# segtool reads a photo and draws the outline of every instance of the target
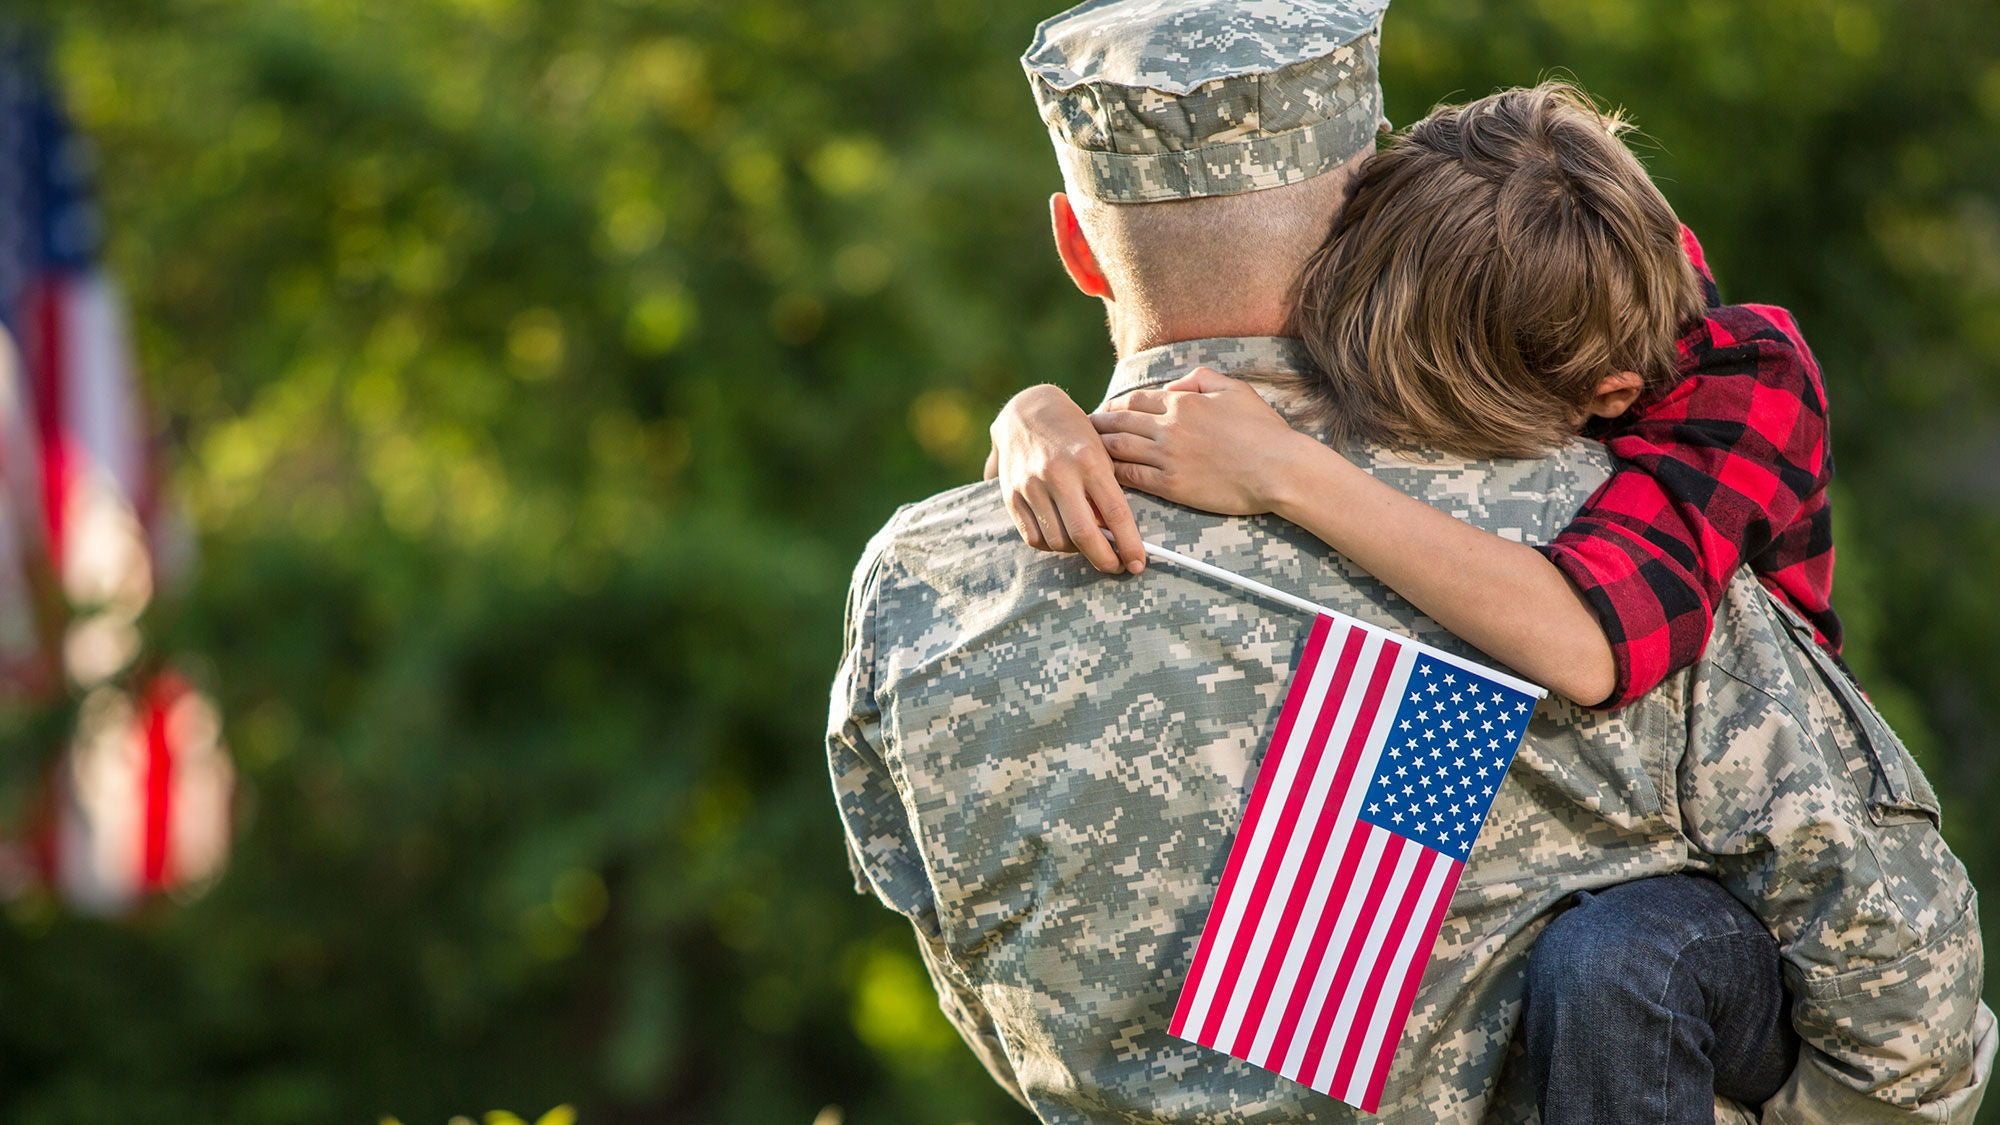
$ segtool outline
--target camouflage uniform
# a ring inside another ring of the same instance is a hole
[[[1166,1034],[1175,999],[1308,621],[1163,565],[1130,578],[1103,578],[1076,557],[1035,553],[1021,544],[994,484],[969,485],[901,510],[872,542],[857,571],[828,736],[832,775],[860,885],[912,920],[947,1013],[989,1069],[1046,1122],[1346,1122],[1362,1115],[1300,1085]],[[1707,659],[1614,715],[1544,702],[1465,871],[1392,1069],[1381,1112],[1386,1121],[1532,1121],[1535,1111],[1515,1042],[1528,949],[1552,913],[1572,892],[1684,869],[1711,872],[1754,909],[1779,938],[1808,1051],[1765,1119],[1790,1122],[1971,1120],[1996,1042],[1980,997],[1981,951],[1969,881],[1936,832],[1936,802],[1908,754],[1791,616],[1744,575],[1727,593]],[[1458,652],[1462,644],[1300,529],[1273,518],[1221,518],[1134,496],[1138,524],[1152,540]],[[1556,533],[1609,471],[1602,448],[1581,440],[1543,460],[1472,462],[1353,448],[1348,455],[1401,490],[1506,537],[1541,542]],[[1296,372],[1305,366],[1296,341],[1257,339],[1172,344],[1122,361],[1112,392],[1163,381],[1203,362],[1224,371]]]
[[[855,575],[829,725],[829,764],[859,886],[911,919],[945,1011],[991,1072],[1046,1122],[1328,1122],[1362,1115],[1286,1079],[1165,1032],[1258,760],[1309,622],[1166,566],[1121,579],[1022,545],[995,486],[978,483],[902,509],[871,543]],[[1382,1118],[1403,1122],[1532,1121],[1535,1109],[1515,1040],[1528,950],[1551,914],[1574,892],[1686,869],[1712,873],[1756,912],[1781,943],[1805,1051],[1765,1119],[1780,1122],[1970,1121],[2000,1039],[1979,997],[1983,966],[1971,886],[1938,834],[1936,801],[1908,754],[1797,619],[1741,574],[1722,600],[1707,657],[1623,711],[1604,715],[1552,700],[1541,706],[1457,890],[1382,1097]],[[1309,179],[1367,149],[1382,108],[1374,67],[1383,0],[1092,0],[1043,24],[1023,61],[1071,189],[1120,205],[1251,191]],[[1220,518],[1134,495],[1138,524],[1151,540],[1457,652],[1465,646],[1302,530],[1273,518]],[[1474,462],[1350,448],[1349,457],[1408,494],[1511,539],[1544,543],[1562,528],[1609,471],[1603,448],[1580,440],[1542,460]],[[1175,343],[1121,360],[1110,393],[1164,382],[1200,364],[1248,376],[1284,411],[1289,376],[1309,370],[1298,340],[1255,338]]]

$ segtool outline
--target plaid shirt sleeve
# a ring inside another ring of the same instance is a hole
[[[1567,528],[1543,549],[1590,603],[1613,646],[1617,688],[1599,707],[1622,707],[1702,656],[1716,605],[1733,571],[1751,561],[1767,584],[1813,619],[1830,646],[1837,645],[1837,628],[1829,608],[1832,556],[1825,491],[1832,467],[1827,445],[1827,403],[1821,373],[1789,312],[1769,306],[1722,306],[1698,244],[1684,228],[1684,244],[1702,279],[1711,306],[1678,342],[1681,380],[1596,435],[1622,463]]]

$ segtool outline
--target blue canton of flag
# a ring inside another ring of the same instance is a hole
[[[1462,861],[1466,859],[1504,775],[1517,750],[1537,701],[1531,696],[1420,651],[1362,806],[1360,819]]]
[[[20,337],[33,290],[51,274],[79,276],[92,271],[100,239],[97,213],[91,202],[89,181],[93,160],[88,143],[70,127],[47,76],[41,43],[0,21],[0,321]]]

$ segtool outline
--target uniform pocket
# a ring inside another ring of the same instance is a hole
[[[1881,826],[1927,819],[1934,827],[1940,822],[1940,806],[1936,793],[1901,739],[1864,695],[1846,668],[1817,642],[1812,627],[1788,604],[1766,594],[1824,688],[1838,701],[1849,722],[1842,743],[1852,777],[1866,799],[1870,817]]]

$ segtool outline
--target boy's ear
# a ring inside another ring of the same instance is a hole
[[[1050,199],[1053,233],[1057,251],[1067,272],[1079,290],[1089,296],[1108,300],[1112,298],[1111,287],[1086,238],[1070,201],[1065,193],[1057,192]]]
[[[1614,418],[1620,416],[1630,409],[1643,390],[1643,381],[1636,372],[1622,371],[1605,377],[1599,381],[1585,407],[1585,412],[1589,415],[1602,418]]]

